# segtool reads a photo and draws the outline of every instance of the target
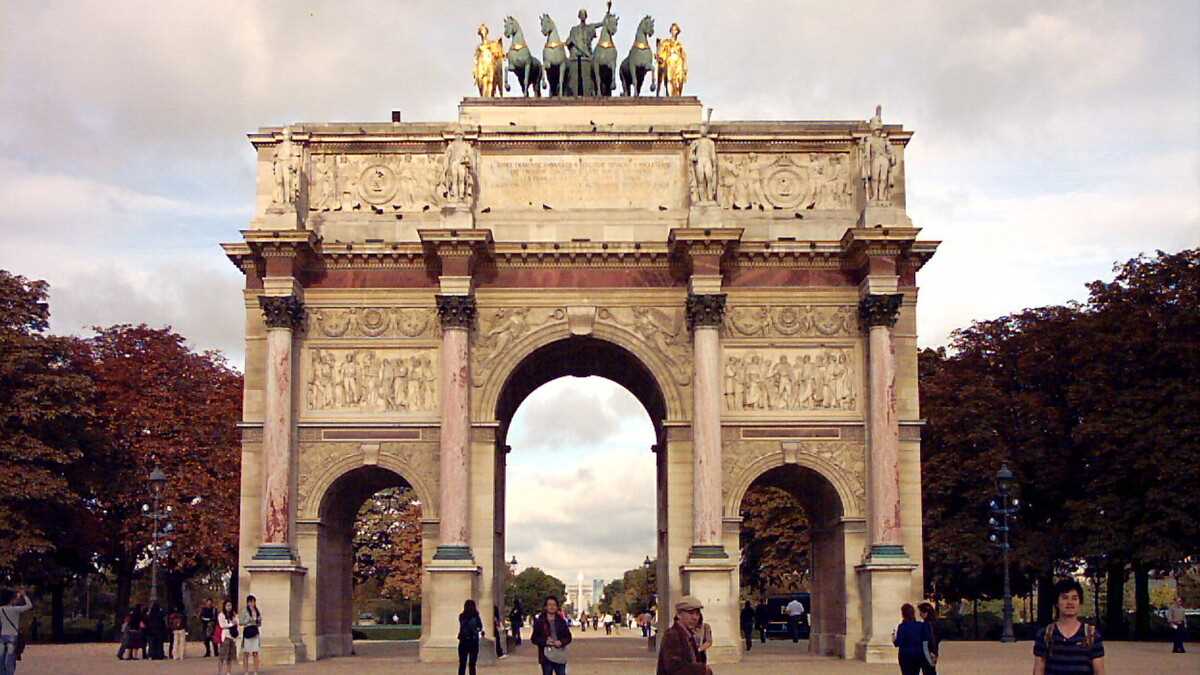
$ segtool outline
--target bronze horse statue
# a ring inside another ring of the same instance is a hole
[[[600,96],[610,96],[616,87],[617,73],[617,51],[613,42],[613,36],[617,31],[618,17],[609,13],[604,19],[598,41],[592,58],[595,87],[595,95]]]
[[[647,74],[651,75],[650,89],[653,93],[657,87],[654,77],[655,55],[650,46],[649,41],[654,32],[654,19],[648,15],[642,19],[637,28],[635,40],[627,56],[620,65],[620,76],[623,96],[640,96],[640,92],[644,78]]]
[[[510,46],[507,56],[509,67],[505,72],[505,90],[510,91],[507,79],[507,72],[515,73],[524,96],[529,97],[529,87],[533,88],[535,96],[541,97],[542,64],[533,56],[526,42],[520,25],[515,18],[509,16],[504,19],[504,35],[510,39]]]
[[[541,32],[547,39],[543,52],[543,62],[542,67],[543,79],[548,84],[548,96],[562,96],[564,87],[568,56],[567,50],[558,33],[555,23],[548,14],[542,14],[541,19]]]

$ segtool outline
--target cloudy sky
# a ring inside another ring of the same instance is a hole
[[[682,25],[692,71],[688,88],[722,119],[863,119],[882,103],[885,119],[917,131],[907,155],[909,211],[925,236],[945,243],[922,273],[921,343],[941,345],[952,328],[1017,309],[1083,297],[1083,282],[1108,276],[1112,262],[1157,249],[1177,249],[1200,244],[1200,7],[1195,1],[1171,2],[709,2],[619,2],[621,51],[641,14],[655,15],[660,34],[675,20]],[[88,325],[133,322],[173,325],[199,347],[218,347],[240,362],[239,275],[216,245],[236,238],[251,216],[253,156],[244,134],[258,127],[295,121],[386,120],[396,108],[409,120],[448,120],[471,87],[470,62],[479,21],[498,29],[503,15],[513,14],[534,34],[538,15],[549,9],[561,25],[570,24],[580,3],[515,0],[448,5],[444,2],[284,2],[16,2],[0,5],[0,267],[52,283],[53,330],[77,333]],[[626,412],[608,435],[529,449],[529,453],[559,451],[561,474],[585,483],[643,444]],[[529,559],[556,555],[553,540],[526,541]],[[573,395],[617,401],[604,387],[586,385]],[[548,484],[536,461],[520,478],[531,486]],[[530,425],[554,420],[531,402]],[[638,484],[598,482],[599,492]],[[554,531],[584,532],[583,519]],[[653,504],[648,481],[640,505]],[[549,437],[531,426],[528,438]]]

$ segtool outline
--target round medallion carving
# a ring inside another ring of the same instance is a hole
[[[359,182],[360,192],[363,200],[371,204],[378,205],[387,203],[395,196],[398,185],[398,179],[394,170],[384,164],[374,164],[366,168],[361,175]]]
[[[376,337],[383,334],[388,329],[388,315],[382,310],[378,308],[367,308],[362,313],[360,317],[359,324],[363,332],[370,337]]]
[[[794,166],[785,165],[771,168],[764,178],[763,182],[765,197],[773,206],[783,208],[796,208],[804,197],[806,186],[806,180]]]

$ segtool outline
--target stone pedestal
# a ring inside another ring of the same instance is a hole
[[[441,227],[445,229],[462,230],[469,230],[474,228],[474,215],[472,207],[468,204],[448,204],[441,207]]]
[[[688,216],[688,228],[721,228],[723,221],[722,210],[719,204],[715,202],[703,202],[690,205]]]
[[[261,662],[266,666],[295,664],[310,658],[303,643],[300,633],[304,579],[308,569],[294,563],[255,559],[245,566],[251,577],[251,591],[265,619],[261,628]]]
[[[889,202],[873,202],[866,205],[860,214],[857,225],[859,227],[903,227],[908,228],[913,227],[913,222],[907,215],[904,209],[896,206]]]
[[[299,211],[293,206],[282,207],[278,206],[272,206],[261,216],[252,222],[253,229],[270,230],[297,230],[304,229],[304,221]]]
[[[714,643],[709,651],[709,664],[734,663],[742,659],[742,646],[740,628],[737,622],[738,612],[737,602],[739,590],[735,583],[736,564],[728,560],[699,559],[694,557],[681,567],[684,594],[696,597],[703,605],[704,620],[712,627]],[[671,624],[674,611],[673,607],[662,607],[667,627]]]
[[[870,663],[896,663],[897,651],[892,642],[892,631],[900,621],[899,608],[904,602],[912,602],[912,572],[917,566],[906,557],[888,557],[869,558],[864,563],[855,567],[857,574],[862,605],[863,637],[855,646],[855,657]]]
[[[436,560],[426,568],[430,580],[428,589],[423,598],[423,605],[430,607],[427,617],[429,623],[420,646],[419,657],[422,662],[439,663],[457,662],[458,633],[459,627],[458,616],[466,599],[476,598],[479,578],[481,570],[472,560]],[[480,661],[485,660],[485,645],[481,640]],[[491,646],[491,658],[495,659],[494,644],[488,641]],[[490,617],[482,617],[485,627],[490,624]]]

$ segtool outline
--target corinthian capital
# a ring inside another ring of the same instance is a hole
[[[438,314],[442,328],[464,328],[469,330],[473,324],[477,311],[474,297],[467,295],[448,295],[438,294],[436,298]]]
[[[687,300],[686,311],[689,327],[693,328],[700,327],[718,327],[722,324],[726,301],[726,294],[689,294]]]
[[[270,328],[282,328],[295,329],[301,326],[305,317],[305,310],[302,302],[296,296],[290,295],[288,296],[259,296],[259,303],[264,315],[266,325]]]
[[[859,308],[860,323],[865,327],[880,326],[891,327],[895,325],[904,294],[898,293],[894,294],[870,294],[860,299]]]

